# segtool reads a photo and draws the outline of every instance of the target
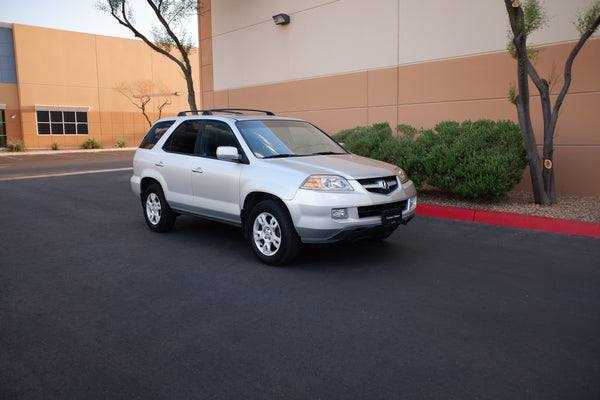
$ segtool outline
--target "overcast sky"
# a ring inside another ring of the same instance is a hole
[[[99,0],[0,0],[0,22],[16,23],[57,29],[128,38],[134,38],[132,33],[126,28],[121,26],[113,17],[97,9],[96,5]],[[149,32],[151,25],[155,23],[155,16],[144,0],[130,0],[134,7],[136,26],[140,25],[140,30],[145,33]],[[191,18],[189,25],[186,29],[193,34],[195,44],[197,44],[197,22],[195,18]]]

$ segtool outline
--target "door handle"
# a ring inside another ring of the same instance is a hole
[[[155,162],[155,166],[160,167],[164,167],[164,163],[161,161],[156,163]]]
[[[203,173],[203,170],[199,167],[195,167],[197,168],[192,169],[192,172],[197,173]]]

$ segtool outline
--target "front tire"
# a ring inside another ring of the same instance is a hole
[[[257,257],[263,262],[270,265],[281,265],[289,263],[296,258],[301,248],[301,242],[296,232],[291,219],[287,210],[281,203],[271,200],[259,202],[250,213],[247,225],[248,233],[248,238],[253,251]]]
[[[145,191],[142,198],[142,203],[145,221],[150,229],[156,232],[167,232],[171,230],[175,222],[176,216],[168,204],[161,187],[157,184],[151,184]]]

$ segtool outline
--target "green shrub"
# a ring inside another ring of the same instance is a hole
[[[424,181],[429,185],[451,191],[461,196],[471,198],[488,198],[499,202],[521,180],[527,160],[518,125],[510,121],[500,121],[480,120],[474,122],[466,121],[461,124],[455,121],[445,121],[440,123],[432,130],[418,130],[408,125],[397,125],[398,135],[394,136],[388,124],[376,124],[371,127],[360,127],[340,132],[335,138],[344,142],[350,152],[393,163],[405,169],[417,187],[421,187]]]
[[[334,138],[339,142],[343,142],[348,150],[353,153],[396,164],[396,155],[398,148],[399,142],[394,136],[389,124],[386,122],[372,125],[368,127],[360,127],[344,130],[335,135]]]
[[[59,147],[57,143],[55,142],[53,142],[51,148],[51,149],[56,151],[57,149],[58,151]]]
[[[101,149],[102,147],[100,144],[95,138],[91,137],[90,137],[83,143],[82,148],[87,149]]]
[[[26,150],[26,148],[22,141],[18,141],[16,142],[8,142],[6,147],[9,152],[22,152]]]
[[[125,148],[126,146],[126,140],[123,138],[119,138],[121,139],[118,139],[117,143],[117,147],[120,148]]]

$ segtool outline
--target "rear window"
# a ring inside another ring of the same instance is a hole
[[[152,149],[154,146],[160,139],[167,130],[172,126],[175,121],[173,119],[168,121],[162,121],[155,124],[148,132],[140,144],[138,148]]]
[[[163,146],[163,150],[170,152],[186,154],[194,154],[196,141],[202,124],[202,120],[189,120],[183,122],[175,128],[173,132]]]

